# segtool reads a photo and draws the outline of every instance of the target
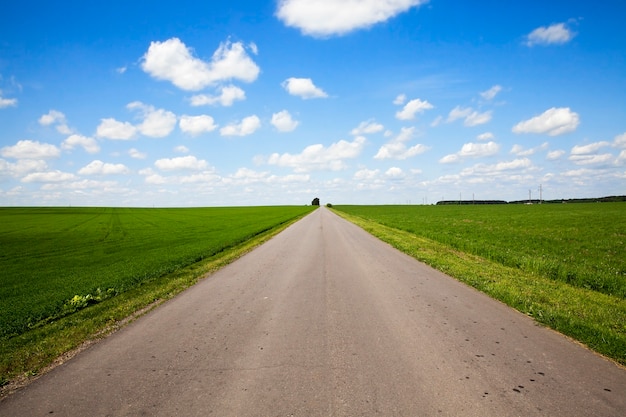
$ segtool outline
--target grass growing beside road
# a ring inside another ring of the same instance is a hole
[[[587,345],[592,349],[626,366],[626,300],[623,292],[625,276],[626,207],[622,203],[533,207],[523,206],[470,207],[390,206],[333,206],[337,213],[402,251],[506,303],[540,322]],[[570,275],[586,270],[604,271],[610,275],[597,278],[612,284],[602,284],[597,288],[563,276],[550,273],[551,269],[542,270],[531,260],[535,255],[547,263],[560,263],[559,270],[568,271]],[[486,245],[485,252],[477,253],[482,245]],[[616,288],[614,294],[606,288]],[[542,240],[545,246],[538,245]]]
[[[0,209],[0,271],[0,323],[3,327],[0,339],[0,382],[5,383],[16,376],[36,372],[59,355],[80,345],[83,341],[109,329],[121,320],[152,303],[169,298],[196,282],[200,277],[237,257],[266,240],[313,209],[309,207],[243,207],[239,208],[166,209],[55,208]]]

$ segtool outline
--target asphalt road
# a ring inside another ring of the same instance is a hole
[[[1,416],[344,416],[626,416],[626,371],[558,334],[535,324],[532,320],[391,248],[322,207],[262,246],[20,390],[0,403]]]

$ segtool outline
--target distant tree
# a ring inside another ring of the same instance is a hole
[[[330,203],[328,203],[325,205],[329,208],[332,208],[334,206]]]
[[[313,207],[314,206],[318,206],[320,205],[320,201],[319,198],[314,198],[312,202]]]

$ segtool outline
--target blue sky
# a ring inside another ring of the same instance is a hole
[[[540,185],[545,199],[626,195],[626,4],[622,1],[528,1],[524,2],[424,0],[142,1],[23,1],[6,4],[0,17],[0,205],[173,206],[203,206],[307,204],[315,197],[336,204],[431,204],[442,199],[493,199],[516,200],[539,196]]]

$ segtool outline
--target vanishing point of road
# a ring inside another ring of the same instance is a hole
[[[406,256],[322,207],[305,217],[263,245],[45,375],[0,403],[1,416],[466,416],[626,416],[626,370],[557,333],[537,325],[532,319]]]

